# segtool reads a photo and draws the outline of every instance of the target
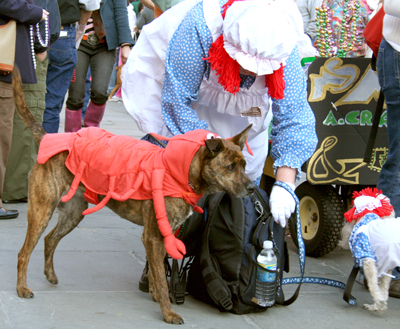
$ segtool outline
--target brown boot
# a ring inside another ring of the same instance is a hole
[[[400,298],[400,280],[397,280],[393,281],[392,279],[389,290],[389,296],[395,298]]]

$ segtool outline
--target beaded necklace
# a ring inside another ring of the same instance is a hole
[[[355,45],[357,41],[357,37],[359,34],[357,31],[357,23],[361,6],[358,0],[344,0],[343,16],[341,20],[341,28],[339,42],[339,47],[335,46],[335,42],[333,39],[333,32],[332,27],[333,23],[332,14],[332,10],[324,4],[320,7],[316,7],[316,23],[318,31],[317,34],[317,45],[319,53],[321,57],[331,57],[335,56],[340,57],[346,57],[347,53],[355,49]]]
[[[45,40],[43,40],[41,34],[40,35],[39,23],[36,24],[36,33],[38,37],[39,44],[43,47],[48,47],[50,43],[49,30],[49,25],[48,18],[46,15],[45,20]],[[34,47],[34,41],[35,37],[34,28],[32,24],[30,27],[30,41],[32,57],[32,58],[35,70],[36,68],[36,63]]]

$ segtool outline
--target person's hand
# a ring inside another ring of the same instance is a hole
[[[287,221],[295,209],[296,204],[291,194],[284,188],[280,186],[274,185],[272,189],[269,201],[272,215],[275,221],[280,224],[284,228],[286,225]],[[291,187],[294,192],[294,188],[295,190],[295,185],[290,183],[286,183]]]
[[[49,15],[49,11],[48,13],[44,8],[43,11],[41,21],[45,20],[48,16]]]
[[[44,59],[45,61],[47,54],[47,49],[46,51],[42,53],[38,53],[35,55],[37,55],[39,60],[40,60],[42,63]]]
[[[76,23],[76,49],[78,49],[85,32],[86,24],[82,24]]]
[[[126,45],[122,46],[120,50],[121,52],[121,60],[123,64],[125,64],[127,60],[131,49],[130,45]]]

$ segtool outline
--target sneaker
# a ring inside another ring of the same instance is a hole
[[[121,102],[122,100],[123,99],[114,95],[109,101],[114,102]]]
[[[395,298],[400,298],[400,280],[397,280],[393,281],[392,279],[389,289],[389,296]]]

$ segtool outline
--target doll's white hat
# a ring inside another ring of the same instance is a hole
[[[288,58],[298,41],[298,33],[296,23],[296,18],[302,20],[296,5],[293,1],[281,0],[272,1],[270,0],[254,0],[252,1],[235,1],[227,11],[223,24],[223,29],[224,47],[228,54],[240,64],[244,68],[259,75],[267,75],[285,65]]]
[[[270,96],[279,99],[283,98],[283,92],[285,87],[283,77],[283,69],[289,56],[293,50],[303,32],[302,19],[297,7],[293,0],[249,0],[245,1],[239,0],[230,0],[223,7],[223,33],[212,45],[207,59],[220,77],[219,81],[227,91],[234,93],[238,91],[240,82],[239,66],[260,76],[265,75]],[[232,58],[235,62],[228,60]]]

